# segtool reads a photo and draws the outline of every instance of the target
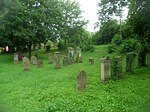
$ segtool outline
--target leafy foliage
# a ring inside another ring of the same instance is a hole
[[[94,36],[93,36],[95,44],[98,45],[103,44],[107,44],[111,43],[111,41],[115,34],[117,34],[119,31],[119,26],[116,20],[109,20],[109,21],[102,23],[104,24],[100,26],[100,30],[97,32],[96,32]]]

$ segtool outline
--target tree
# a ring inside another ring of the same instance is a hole
[[[3,22],[4,26],[2,28],[2,32],[3,32],[2,36],[3,44],[8,45],[13,47],[16,46],[20,49],[20,46],[28,46],[29,52],[29,58],[31,55],[31,45],[37,43],[45,42],[49,40],[54,41],[58,39],[62,39],[66,40],[66,42],[70,43],[75,39],[79,37],[82,33],[78,30],[82,29],[83,27],[86,23],[85,21],[81,19],[81,13],[79,5],[75,2],[73,2],[69,0],[66,1],[62,0],[37,0],[39,1],[33,0],[28,0],[30,1],[24,0],[16,0],[9,8],[8,12],[5,16],[5,18]],[[6,40],[8,41],[3,41]]]
[[[122,30],[122,26],[121,28],[122,24],[122,15],[123,17],[122,13],[124,8],[127,7],[127,6],[129,2],[129,0],[100,0],[100,3],[99,1],[98,5],[100,9],[98,12],[100,24],[100,26],[104,26],[102,25],[106,23],[104,22],[107,22],[111,20],[116,16],[119,17],[120,31],[119,29],[120,33],[119,31],[120,36],[122,36],[122,32],[121,32]]]
[[[95,36],[95,40],[94,40],[96,44],[107,44],[111,43],[112,38],[116,35],[114,34],[117,34],[119,31],[119,26],[116,20],[108,20],[108,21],[103,23],[103,25],[101,25],[100,30],[93,36]]]
[[[65,1],[63,1],[62,6],[63,7],[62,10],[63,13],[62,24],[60,28],[60,38],[64,40],[64,45],[65,49],[67,47],[67,43],[70,44],[74,43],[74,45],[78,45],[77,42],[78,38],[79,40],[82,35],[82,32],[83,28],[87,23],[87,21],[83,20],[81,14],[80,6],[77,2],[69,0]]]
[[[149,51],[150,43],[150,24],[149,19],[150,21],[150,14],[149,16],[150,10],[150,4],[149,0],[132,0],[129,11],[129,24],[131,25],[132,31],[134,35],[138,35],[136,37],[140,43],[141,45],[141,49],[139,51],[138,58],[138,62],[139,66],[144,67],[142,66],[146,66],[146,60],[147,52]]]

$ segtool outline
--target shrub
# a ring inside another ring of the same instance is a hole
[[[137,52],[140,47],[140,44],[137,43],[139,43],[136,39],[132,38],[130,38],[125,40],[124,40],[120,47],[120,53],[124,53],[133,52]]]
[[[122,44],[122,37],[118,34],[117,34],[113,37],[112,42],[112,44],[116,44],[114,45],[118,46]]]
[[[109,54],[115,52],[116,50],[116,48],[114,44],[110,44],[107,49],[107,51]]]

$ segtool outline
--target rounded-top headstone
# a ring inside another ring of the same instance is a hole
[[[86,72],[84,70],[80,70],[78,75],[77,78],[76,87],[76,91],[79,91],[83,90],[86,86]]]

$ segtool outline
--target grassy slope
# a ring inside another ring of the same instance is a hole
[[[135,71],[135,74],[125,75],[121,80],[113,81],[108,82],[110,83],[104,84],[100,83],[100,61],[99,63],[100,58],[106,54],[106,46],[97,46],[95,52],[91,53],[87,52],[83,53],[83,63],[70,65],[66,66],[62,66],[62,69],[58,70],[54,69],[54,64],[52,65],[47,64],[48,62],[47,58],[47,54],[43,51],[39,51],[40,55],[39,57],[44,61],[44,68],[38,69],[35,65],[31,65],[31,70],[27,72],[23,71],[22,63],[21,62],[17,65],[13,65],[13,55],[0,55],[0,112],[53,112],[57,111],[64,112],[109,112],[149,112],[150,102],[150,62],[148,67],[139,69]],[[75,92],[76,88],[76,77],[80,69],[86,70],[87,76],[87,86],[85,90],[81,92],[77,93]],[[89,57],[94,57],[95,61],[94,65],[89,65],[88,62]],[[61,63],[64,56],[64,53],[61,57]]]

